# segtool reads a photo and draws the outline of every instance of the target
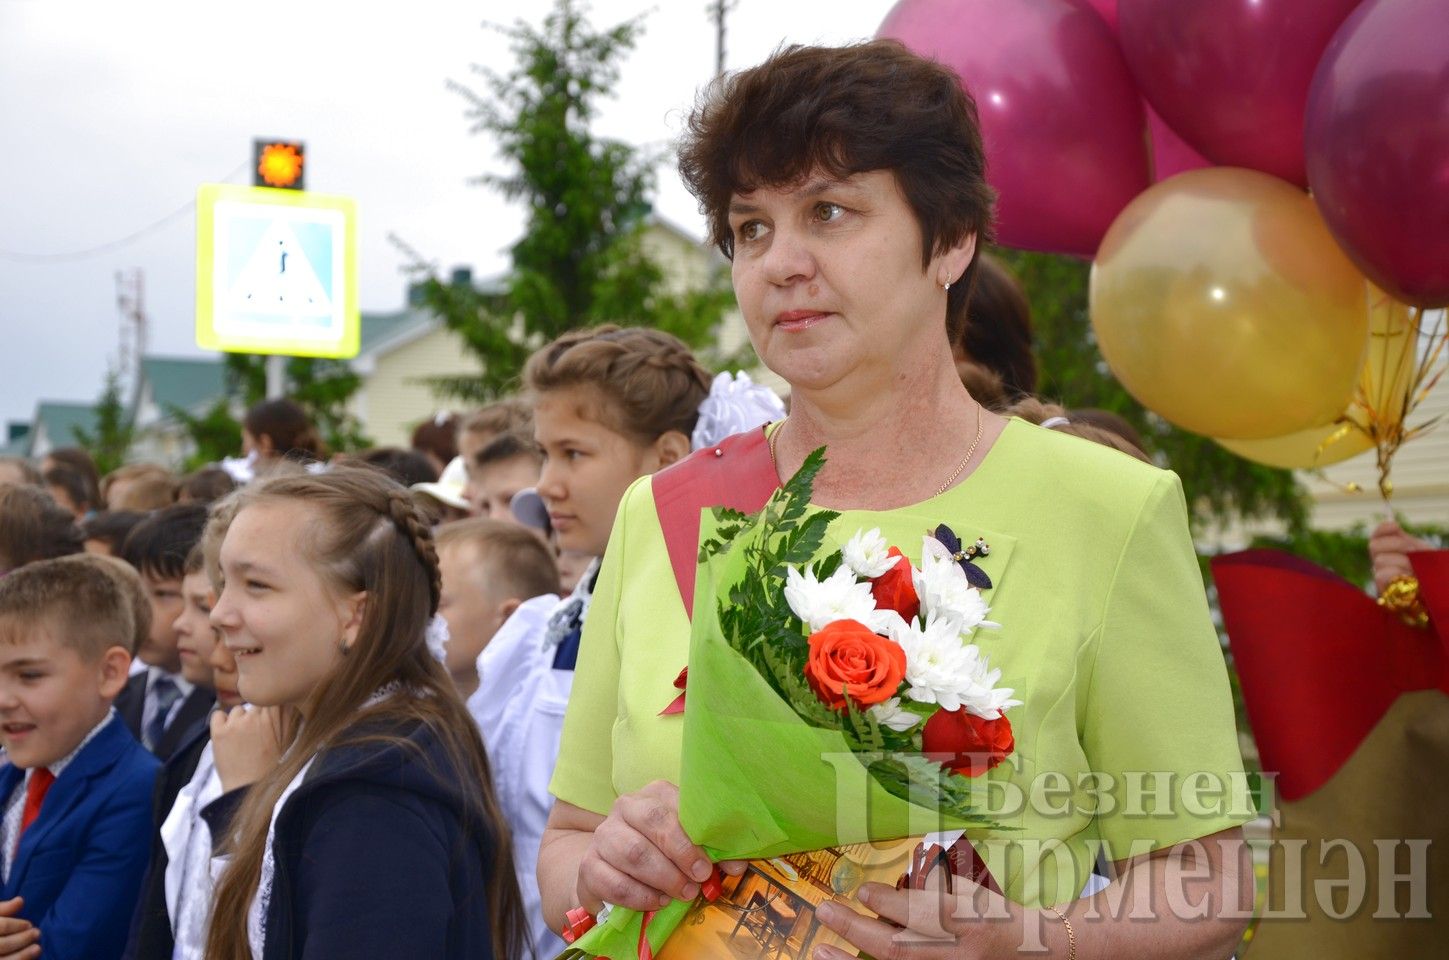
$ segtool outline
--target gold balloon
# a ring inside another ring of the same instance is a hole
[[[1317,469],[1343,461],[1376,447],[1369,425],[1392,428],[1402,423],[1404,405],[1415,369],[1418,325],[1416,312],[1369,284],[1367,290],[1370,329],[1367,358],[1361,371],[1353,402],[1335,422],[1281,437],[1255,440],[1217,440],[1227,449],[1247,459],[1275,467],[1294,469]]]
[[[1236,168],[1210,168],[1181,173],[1146,190],[1123,210],[1102,241],[1090,278],[1091,321],[1102,353],[1117,378],[1144,405],[1180,427],[1212,437],[1236,439],[1276,438],[1332,421],[1345,410],[1363,364],[1368,328],[1364,300],[1365,280],[1335,243],[1309,197],[1288,183],[1262,173]]]

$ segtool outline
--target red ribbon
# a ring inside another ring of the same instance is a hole
[[[708,902],[713,902],[722,895],[722,879],[718,866],[713,866],[710,877],[701,885],[700,896]],[[655,914],[654,910],[643,914],[637,948],[638,960],[653,960],[652,947],[647,938],[647,930]]]
[[[939,866],[948,866],[945,885],[948,893],[953,891],[952,877],[962,877],[1001,895],[999,885],[974,847],[964,834],[945,850],[938,844],[918,844],[913,854],[912,865],[897,882],[896,888],[922,890],[930,873]]]
[[[685,711],[686,696],[685,692],[686,688],[688,669],[687,665],[674,681],[673,686],[682,692],[660,713],[660,716],[667,716],[681,714]]]
[[[1318,566],[1279,551],[1253,550],[1218,557],[1211,561],[1222,612],[1250,720],[1265,771],[1278,771],[1278,789],[1285,800],[1296,801],[1318,789],[1339,770],[1402,693],[1437,688],[1449,693],[1449,551],[1416,552],[1409,555],[1430,620],[1430,630],[1410,628],[1351,583]]]
[[[565,915],[570,924],[561,932],[562,939],[568,944],[572,944],[596,925],[596,918],[581,906],[568,911]]]
[[[639,960],[653,960],[652,947],[647,938],[647,929],[655,914],[654,910],[643,914],[637,946],[637,952]]]

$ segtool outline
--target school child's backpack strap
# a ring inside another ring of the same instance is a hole
[[[691,617],[695,588],[702,509],[723,506],[747,512],[757,512],[780,486],[764,427],[728,436],[718,444],[696,451],[683,460],[653,475],[652,486],[655,504],[676,582],[687,614]]]

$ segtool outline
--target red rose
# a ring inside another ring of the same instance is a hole
[[[809,654],[804,670],[808,682],[819,698],[832,709],[844,712],[847,708],[847,696],[860,707],[881,703],[895,695],[904,677],[906,665],[905,651],[895,642],[877,635],[864,625],[854,620],[839,620],[809,636]]]
[[[975,777],[995,767],[1014,750],[1014,740],[1009,720],[1003,715],[993,719],[981,719],[962,708],[954,711],[939,710],[927,720],[923,729],[923,753],[950,755],[939,761],[943,767],[968,777]]]
[[[896,564],[883,574],[872,581],[872,593],[878,608],[896,610],[908,623],[919,614],[920,602],[914,586],[911,564],[898,548],[890,547],[888,555],[898,558]]]

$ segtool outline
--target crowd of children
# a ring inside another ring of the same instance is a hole
[[[0,458],[0,805],[0,956],[61,958],[552,957],[564,944],[544,921],[534,872],[583,622],[619,504],[630,484],[732,434],[784,416],[783,402],[742,375],[711,375],[680,340],[655,330],[606,326],[565,334],[530,358],[520,394],[465,415],[442,414],[418,426],[411,449],[383,448],[332,457],[297,403],[267,400],[246,414],[241,455],[180,478],[152,464],[129,464],[101,478],[83,450],[57,450],[40,463]],[[1064,411],[1027,401],[1015,409],[1023,418],[1136,450]],[[962,357],[964,379],[986,361],[979,350]]]
[[[712,378],[681,341],[656,331],[607,326],[563,336],[529,363],[523,392],[464,416],[440,415],[418,426],[412,446],[330,454],[302,408],[288,399],[263,402],[246,413],[240,456],[180,477],[155,464],[129,464],[102,477],[82,449],[55,450],[40,463],[0,458],[0,805],[0,958],[376,956],[479,957],[550,956],[563,943],[543,925],[533,873],[582,620],[619,501],[629,484],[732,432],[784,416],[781,401],[743,377]]]

